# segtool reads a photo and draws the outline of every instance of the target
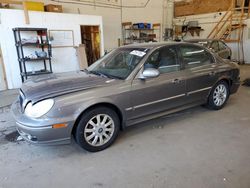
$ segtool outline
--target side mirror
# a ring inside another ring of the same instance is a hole
[[[144,70],[139,77],[140,79],[153,78],[157,77],[161,74],[160,73],[157,69],[153,68],[148,68]]]

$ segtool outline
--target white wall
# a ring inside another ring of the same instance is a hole
[[[148,0],[135,0],[137,1],[129,0],[124,0],[123,6],[125,6],[122,11],[122,17],[124,22],[128,21],[135,22],[141,22],[158,23],[162,23],[163,17],[163,0],[153,0],[149,1],[148,5],[144,8],[126,8],[126,6],[132,6],[143,7],[147,1]]]
[[[62,5],[63,9],[63,13],[81,14],[86,15],[93,15],[102,16],[103,20],[104,46],[105,50],[109,51],[113,49],[118,47],[118,39],[121,38],[121,11],[119,7],[112,8],[106,7],[98,7],[99,3],[98,2],[110,3],[116,6],[120,6],[120,0],[117,1],[113,0],[95,0],[96,3],[94,3],[94,0],[87,0],[87,1],[89,5],[85,5],[86,3],[84,4],[79,1],[63,0],[54,1],[48,0],[31,0],[34,1],[42,2],[46,5],[49,4],[53,4]],[[12,8],[21,9],[23,8],[20,6],[16,6],[12,5]],[[69,3],[62,3],[64,2],[71,2]]]
[[[66,13],[71,13],[78,14],[78,10],[79,8],[81,14],[90,15],[95,15],[102,16],[103,20],[103,26],[104,42],[104,46],[105,50],[109,51],[113,49],[118,47],[118,39],[121,38],[121,13],[119,9],[114,9],[97,7],[78,5],[68,5],[62,4],[63,6],[63,11]]]
[[[19,68],[12,29],[12,28],[19,27],[44,27],[52,30],[56,30],[60,29],[65,30],[73,30],[74,34],[74,42],[76,46],[81,43],[80,25],[99,25],[101,33],[101,50],[102,54],[104,53],[103,30],[102,21],[102,17],[97,16],[70,14],[46,13],[29,11],[30,20],[30,24],[26,25],[24,22],[24,16],[23,11],[19,10],[8,10],[0,9],[1,22],[0,27],[0,40],[4,62],[6,69],[7,80],[9,89],[21,87],[21,80],[19,70]],[[76,50],[72,47],[66,48],[52,48],[52,64],[53,72],[63,72],[70,71],[79,70],[79,67],[76,54]],[[40,66],[34,62],[30,62],[28,68],[32,70],[32,69],[36,69]]]
[[[98,15],[103,17],[103,23],[101,33],[103,37],[103,45],[102,50],[110,51],[112,49],[118,47],[118,39],[122,37],[121,22],[124,21],[141,22],[160,23],[162,22],[163,8],[163,0],[150,0],[146,8],[144,7],[147,0],[123,0],[123,2],[114,0],[95,0],[97,6],[89,6],[94,4],[94,0],[89,0],[90,5],[86,5],[74,3],[65,3],[59,2],[48,0],[33,0],[36,1],[41,1],[47,4],[59,4],[63,6],[63,13],[74,13],[72,14],[66,14],[46,13],[31,11],[29,13],[31,24],[27,26],[24,22],[24,15],[22,10],[7,10],[1,9],[0,12],[0,42],[1,42],[6,70],[8,85],[9,89],[21,87],[21,82],[15,48],[13,34],[11,29],[15,27],[45,27],[49,29],[69,29],[74,30],[75,42],[76,46],[81,43],[79,25],[99,25],[101,21],[101,17],[81,16],[82,15]],[[52,64],[54,72],[64,72],[78,69],[78,66],[75,54],[75,49],[71,48],[67,48],[67,52],[63,49],[53,49],[53,55]],[[107,3],[115,5],[115,7],[99,7],[100,3]],[[35,70],[38,65],[34,67],[28,65],[29,69]],[[21,9],[21,6],[14,6],[11,8]],[[121,9],[121,5],[126,7],[122,8]]]
[[[118,39],[122,38],[121,22],[129,21],[134,23],[137,22],[162,23],[163,17],[163,0],[150,0],[146,7],[144,7],[148,0],[87,0],[83,0],[79,1],[73,0],[74,1],[68,0],[57,0],[53,1],[49,0],[31,0],[34,1],[38,1],[43,2],[46,4],[55,4],[62,5],[64,13],[69,13],[91,15],[97,15],[102,16],[103,20],[104,42],[104,46],[105,50],[110,51],[110,50],[118,47]],[[114,5],[113,8],[108,6],[104,7],[98,7],[103,5],[99,3],[104,3]],[[141,7],[139,8],[132,8],[134,7]],[[66,2],[72,2],[70,3],[64,3]],[[16,8],[22,8],[14,6]],[[120,7],[123,6],[123,8]]]

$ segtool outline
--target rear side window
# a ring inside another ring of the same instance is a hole
[[[181,45],[180,50],[183,60],[183,62],[185,66],[185,68],[192,68],[196,67],[210,64],[215,62],[214,61],[212,55],[209,53],[203,48],[196,46],[182,46]]]

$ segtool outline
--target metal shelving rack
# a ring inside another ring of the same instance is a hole
[[[133,26],[132,22],[124,22],[123,24],[122,22],[123,38],[123,44],[126,45],[134,43],[141,43],[153,41],[157,40],[158,42],[160,41],[161,29],[160,24],[152,24],[152,28],[133,28]],[[148,36],[149,35],[147,34],[157,35],[159,36],[152,37]],[[147,36],[141,36],[142,32],[143,33]]]
[[[52,58],[52,48],[50,43],[49,42],[47,28],[13,28],[13,32],[15,40],[15,44],[17,52],[18,59],[20,71],[21,78],[23,82],[28,79],[28,77],[37,75],[48,74],[52,73],[51,56]],[[29,47],[38,48],[42,51],[45,52],[46,50],[47,54],[47,57],[45,57],[29,58],[25,56],[23,47]],[[37,35],[39,40],[36,42],[23,42],[22,39],[21,32],[37,32]],[[28,62],[43,62],[44,69],[35,71],[27,71],[26,64]]]

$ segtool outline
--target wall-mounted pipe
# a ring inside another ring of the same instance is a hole
[[[164,40],[168,40],[173,38],[173,27],[174,11],[174,0],[164,0],[163,3],[163,28],[164,34],[163,32],[164,38]]]
[[[68,0],[70,1],[64,0],[51,0],[51,1],[59,3],[71,4],[75,4],[89,6],[97,7],[108,8],[118,9],[127,8],[146,8],[149,3],[152,0],[148,0],[143,4],[145,5],[139,6],[131,6],[121,5],[117,5],[109,3],[96,2],[95,0],[93,2],[89,1],[81,0]]]
[[[163,19],[164,17],[163,24],[164,28],[173,28],[173,24],[174,12],[174,0],[164,0],[163,5]]]

